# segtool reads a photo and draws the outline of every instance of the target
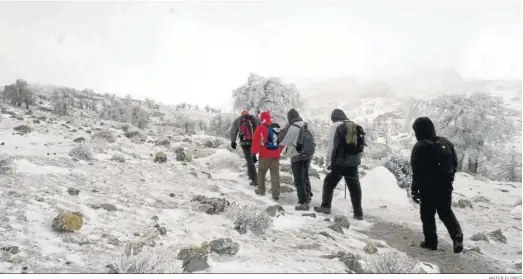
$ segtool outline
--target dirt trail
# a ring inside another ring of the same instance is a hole
[[[440,236],[440,241],[439,250],[435,251],[426,250],[419,247],[419,243],[423,238],[423,233],[419,230],[415,230],[403,225],[385,222],[379,219],[371,217],[367,217],[368,221],[373,223],[369,230],[364,232],[371,238],[386,241],[388,245],[405,253],[416,260],[431,263],[438,265],[442,273],[506,273],[501,264],[492,260],[487,259],[486,257],[473,251],[469,252],[465,248],[465,252],[461,254],[454,254],[452,246],[450,242],[443,238],[448,236]]]

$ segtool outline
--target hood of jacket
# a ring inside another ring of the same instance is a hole
[[[349,120],[348,119],[344,112],[340,109],[334,109],[331,114],[331,118],[332,122],[336,122],[343,121]]]
[[[290,109],[287,115],[288,122],[291,124],[301,121],[303,121],[303,120],[300,116],[298,112],[294,109]]]
[[[272,125],[272,121],[270,112],[266,111],[260,114],[260,119],[262,123],[263,124]]]
[[[432,121],[427,117],[418,117],[414,122],[412,126],[413,129],[415,133],[416,138],[418,141],[425,140],[430,140],[436,138],[436,134],[434,125]]]

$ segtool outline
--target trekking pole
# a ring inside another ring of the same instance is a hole
[[[345,188],[344,186],[345,191],[344,189],[345,193],[344,191],[344,197],[346,200],[347,196],[347,184],[345,181]]]

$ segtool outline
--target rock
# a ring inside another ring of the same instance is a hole
[[[310,177],[314,177],[318,179],[320,179],[321,178],[319,172],[315,169],[310,168],[309,171],[309,175]]]
[[[507,239],[506,238],[503,234],[501,229],[497,229],[489,233],[489,235],[494,241],[499,242],[506,244],[507,243]]]
[[[224,212],[226,208],[230,205],[229,201],[223,198],[209,198],[205,196],[201,195],[199,195],[195,197],[190,201],[195,201],[201,203],[199,204],[208,205],[205,210],[206,213],[211,215],[215,215]]]
[[[238,233],[242,235],[247,233],[247,224],[246,224],[242,222],[235,222],[234,224],[234,228]]]
[[[469,249],[465,249],[464,253],[476,252],[477,253],[482,254],[481,251],[480,247],[477,246]]]
[[[457,207],[462,208],[471,208],[473,207],[471,202],[469,200],[463,199],[459,199],[457,203]]]
[[[35,200],[39,202],[44,202],[44,199],[41,197],[40,197]]]
[[[339,261],[340,261],[351,271],[358,274],[365,273],[365,272],[360,262],[357,257],[352,253],[348,252],[348,253],[341,252],[343,253],[338,253]]]
[[[79,137],[75,139],[74,138],[73,142],[78,143],[84,142],[87,140],[83,137]]]
[[[197,178],[198,178],[198,174],[194,171],[191,171],[190,174],[196,177]]]
[[[317,217],[316,213],[304,213],[301,215],[305,217],[309,217],[316,218]]]
[[[161,235],[165,235],[167,234],[167,230],[166,227],[158,227],[157,229],[160,234]]]
[[[189,272],[203,271],[209,267],[207,260],[207,256],[210,251],[210,247],[207,245],[203,245],[199,247],[191,247],[183,248],[178,252],[177,258],[183,261],[183,267],[184,271]]]
[[[346,216],[338,215],[337,214],[334,218],[334,222],[336,223],[340,223],[343,228],[349,229],[350,227],[350,223],[347,218]]]
[[[20,135],[24,135],[32,132],[33,130],[32,128],[26,125],[20,125],[14,128],[14,130],[18,132]]]
[[[204,144],[205,147],[209,148],[213,148],[214,146],[213,142],[211,141],[206,141]]]
[[[328,228],[342,234],[344,234],[342,226],[340,223],[335,223],[335,224],[328,226]]]
[[[61,212],[53,219],[52,224],[52,228],[57,231],[60,232],[71,232],[76,231],[82,228],[83,224],[83,216],[81,213],[77,212],[67,212],[63,211],[65,212]]]
[[[13,255],[16,254],[17,254],[21,251],[20,250],[18,246],[6,246],[8,247],[4,247],[0,248],[0,250],[1,250]]]
[[[369,242],[365,245],[364,250],[367,254],[374,254],[378,252],[378,250],[374,244]]]
[[[489,203],[490,201],[489,199],[484,196],[478,195],[479,196],[474,196],[472,199],[473,202],[480,203]]]
[[[179,147],[177,148],[176,148],[174,152],[175,152],[176,158],[175,156],[176,161],[186,162],[190,162],[192,160],[191,156],[189,156],[183,147]]]
[[[89,204],[88,206],[91,208],[96,210],[101,208],[102,207],[98,204]]]
[[[203,171],[201,173],[207,176],[208,179],[212,179],[212,175],[210,173]]]
[[[170,142],[168,139],[162,139],[157,141],[154,143],[158,146],[170,146],[171,143]]]
[[[163,163],[165,163],[167,161],[167,157],[165,153],[163,152],[158,152],[154,157],[154,162]]]
[[[33,122],[33,124],[39,124],[42,122],[40,120],[36,119],[34,119]]]
[[[516,201],[515,206],[523,205],[522,204],[522,198],[519,198],[517,202]]]
[[[106,203],[104,203],[100,205],[101,207],[102,208],[108,211],[117,211],[117,207],[114,205]]]
[[[174,193],[170,193],[169,196],[174,198],[175,196],[175,194]]]
[[[79,193],[80,191],[76,189],[72,188],[68,188],[68,191],[67,189],[68,194],[76,196],[80,194]]]
[[[516,263],[515,266],[517,269],[522,269],[522,263],[520,262],[518,263]]]
[[[508,193],[510,191],[505,189],[504,189],[500,189],[498,190],[504,193]]]
[[[477,233],[473,235],[470,238],[470,240],[475,241],[484,241],[489,242],[489,241],[488,237],[484,234],[482,233]]]
[[[3,146],[6,144],[3,142],[1,142],[0,145]]]
[[[327,232],[325,231],[320,232],[319,234],[324,236],[333,240],[336,240],[334,237]]]
[[[185,138],[181,141],[183,142],[190,143],[192,143],[192,139],[190,138]]]
[[[337,258],[337,256],[335,255],[321,255],[320,258],[322,258],[331,260]]]
[[[231,238],[220,238],[218,239],[213,240],[209,243],[210,249],[211,251],[216,253],[220,255],[232,255],[230,256],[237,254],[239,250],[239,244],[235,242],[233,242]]]
[[[330,218],[324,218],[323,221],[330,222],[331,222]]]
[[[285,210],[284,209],[281,205],[277,204],[277,205],[268,206],[266,209],[266,213],[267,212],[269,216],[274,217],[278,217],[285,214]]]

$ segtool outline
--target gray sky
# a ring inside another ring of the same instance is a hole
[[[0,84],[6,84],[20,77],[32,82],[93,89],[98,92],[108,92],[122,95],[127,93],[139,98],[148,97],[169,103],[184,101],[218,106],[228,101],[232,89],[246,82],[249,72],[286,78],[351,76],[366,77],[394,75],[422,68],[453,68],[465,77],[476,78],[520,78],[522,74],[521,56],[520,51],[523,47],[521,1],[494,0],[490,1],[472,0],[343,0],[335,1],[277,0],[279,1],[133,2],[0,2]]]

